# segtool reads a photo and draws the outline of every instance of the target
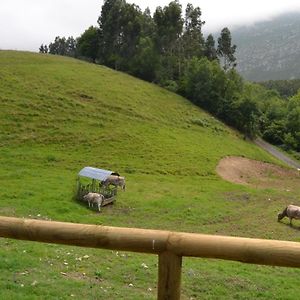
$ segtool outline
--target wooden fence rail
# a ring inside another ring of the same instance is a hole
[[[300,267],[300,243],[284,241],[256,239],[210,235],[185,233],[156,230],[115,227],[48,221],[4,217],[0,217],[0,237],[51,243],[116,250],[155,254],[159,255],[158,286],[158,300],[173,300],[180,299],[180,287],[182,256],[221,259],[256,264],[291,267]]]

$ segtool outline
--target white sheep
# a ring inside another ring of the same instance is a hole
[[[84,201],[88,202],[89,207],[93,207],[93,204],[97,204],[97,206],[100,213],[101,209],[101,206],[105,198],[104,199],[104,195],[98,193],[94,193],[90,192],[84,196],[83,199]]]

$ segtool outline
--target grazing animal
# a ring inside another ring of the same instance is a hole
[[[93,207],[93,204],[97,204],[98,209],[99,213],[101,210],[101,206],[104,200],[104,196],[102,194],[89,192],[89,193],[84,196],[83,199],[84,201],[88,202],[89,207]]]
[[[290,224],[292,227],[292,219],[300,219],[300,207],[293,205],[288,205],[283,211],[283,212],[278,214],[278,221],[279,221],[285,217],[288,217],[290,220]]]
[[[125,177],[118,176],[114,175],[110,175],[104,182],[103,180],[103,185],[106,187],[108,187],[110,184],[116,186],[116,187],[119,186],[125,191]]]

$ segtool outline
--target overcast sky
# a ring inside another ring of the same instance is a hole
[[[99,0],[25,0],[0,0],[0,49],[11,49],[37,51],[42,42],[47,44],[53,40],[57,35],[64,36],[78,36],[91,25],[97,25],[97,19],[100,14],[103,1]],[[230,28],[234,26],[246,24],[269,19],[279,14],[286,12],[300,11],[300,0],[253,0],[249,1],[243,0],[192,0],[190,1],[179,1],[185,10],[186,3],[191,2],[194,6],[198,6],[202,9],[203,19],[206,23],[203,29],[206,32],[215,32],[226,26]],[[163,6],[168,4],[171,0],[154,0],[150,1],[142,0],[128,0],[127,1],[138,5],[144,10],[148,5],[152,13],[158,5]]]

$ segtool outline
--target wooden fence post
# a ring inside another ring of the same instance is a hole
[[[179,256],[169,251],[165,251],[159,255],[158,281],[158,295],[157,300],[179,300],[180,298],[181,275],[182,261],[182,256]]]

